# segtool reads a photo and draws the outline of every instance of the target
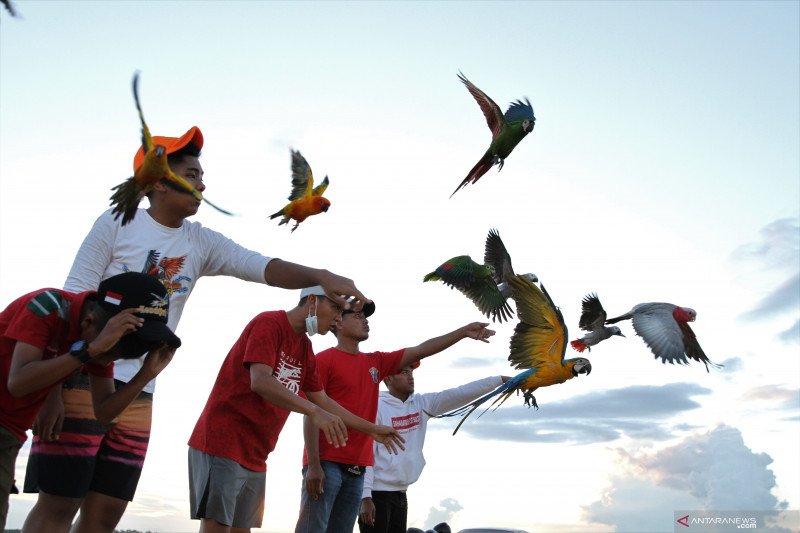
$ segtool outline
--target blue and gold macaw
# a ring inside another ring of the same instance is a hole
[[[588,359],[582,358],[564,359],[568,338],[568,332],[561,312],[555,305],[544,287],[539,288],[535,283],[525,276],[510,276],[505,279],[510,285],[519,320],[511,339],[509,360],[514,368],[526,370],[513,377],[493,391],[462,407],[439,416],[444,417],[464,415],[454,431],[454,435],[469,415],[489,399],[495,398],[487,410],[496,404],[497,408],[515,392],[523,391],[525,405],[539,408],[533,393],[539,388],[563,383],[581,374],[590,374],[591,365]]]

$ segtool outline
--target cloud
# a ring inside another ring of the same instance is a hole
[[[782,342],[789,343],[795,343],[800,342],[800,319],[798,319],[793,326],[786,330],[780,333],[778,337]]]
[[[757,303],[754,308],[740,315],[740,319],[749,320],[767,319],[786,312],[797,311],[800,307],[800,272],[793,275],[787,280],[768,294]]]
[[[450,366],[460,369],[469,368],[484,368],[496,366],[496,361],[486,358],[466,356],[458,359],[452,362]]]
[[[624,436],[637,439],[666,440],[674,437],[675,431],[681,431],[680,427],[668,425],[667,421],[680,413],[700,407],[700,403],[691,398],[695,396],[711,394],[711,390],[693,383],[672,383],[659,386],[634,386],[571,397],[557,402],[540,405],[541,409],[537,411],[519,405],[487,412],[478,419],[483,409],[477,410],[459,430],[481,439],[521,442],[564,442],[578,444],[613,441]]]
[[[686,509],[715,511],[728,510],[784,510],[789,504],[785,501],[779,501],[772,491],[776,485],[775,475],[768,467],[773,461],[767,453],[755,453],[745,445],[741,433],[737,428],[722,425],[704,434],[693,435],[674,445],[653,453],[633,454],[618,449],[621,470],[609,479],[610,484],[598,501],[584,507],[584,518],[590,522],[616,526],[618,531],[664,531],[673,529],[671,510]]]
[[[773,385],[765,385],[752,388],[742,394],[741,399],[746,402],[767,402],[773,404],[775,409],[800,409],[800,389],[789,389],[781,386]]]
[[[798,257],[800,253],[800,226],[797,218],[784,218],[773,221],[760,230],[760,239],[743,245],[736,249],[732,254],[733,260],[757,260],[769,268],[788,268],[794,270],[798,269]]]
[[[428,516],[425,521],[425,529],[431,529],[437,524],[450,521],[455,515],[459,511],[463,509],[463,506],[456,500],[452,498],[446,498],[440,502],[438,507],[431,507]]]
[[[743,368],[743,360],[739,357],[733,357],[725,360],[720,363],[723,368],[725,373],[729,374],[741,371]]]

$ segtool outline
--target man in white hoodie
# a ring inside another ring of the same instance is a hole
[[[405,451],[398,455],[390,455],[377,446],[374,447],[374,466],[366,468],[359,520],[360,533],[406,533],[408,505],[406,495],[407,487],[417,481],[425,465],[423,449],[428,419],[468,403],[493,390],[510,379],[509,375],[489,377],[439,392],[415,395],[413,370],[419,366],[418,362],[402,368],[399,373],[387,376],[383,381],[388,391],[380,391],[376,423],[391,426],[405,438]]]

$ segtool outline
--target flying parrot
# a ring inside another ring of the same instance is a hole
[[[528,99],[512,102],[504,116],[498,105],[489,97],[466,78],[463,74],[459,72],[459,78],[466,86],[479,105],[486,119],[492,134],[492,141],[487,151],[451,195],[469,183],[476,183],[494,164],[499,164],[498,171],[502,169],[505,160],[521,140],[534,129],[535,121],[534,111]]]
[[[447,285],[460,291],[472,301],[482,313],[497,323],[509,319],[514,315],[507,300],[511,295],[511,289],[504,278],[515,275],[511,263],[511,259],[497,231],[493,228],[488,234],[485,245],[484,264],[478,264],[467,255],[457,256],[445,262],[434,271],[424,276],[423,281],[442,281]],[[539,281],[535,274],[530,273],[523,275],[534,282]]]
[[[143,116],[138,93],[139,72],[136,72],[133,77],[132,86],[135,103],[141,123],[142,146],[144,153],[144,160],[140,167],[134,171],[134,175],[122,183],[112,188],[114,192],[110,198],[116,220],[121,214],[123,227],[134,218],[139,203],[143,197],[147,195],[160,180],[167,180],[194,196],[199,201],[206,201],[210,206],[227,215],[232,215],[232,213],[217,206],[209,201],[188,181],[172,172],[168,164],[166,149],[163,145],[154,145],[151,134]]]
[[[312,171],[308,163],[299,151],[291,150],[292,164],[292,191],[288,198],[291,202],[268,218],[272,219],[283,216],[278,225],[286,224],[291,219],[295,220],[295,224],[292,228],[291,233],[308,217],[327,211],[330,206],[330,201],[322,196],[329,185],[329,180],[327,174],[319,186],[314,187],[314,180]]]
[[[539,288],[534,282],[524,276],[512,276],[507,278],[517,309],[519,320],[511,339],[509,360],[515,368],[523,368],[527,370],[518,374],[493,391],[462,407],[439,416],[444,417],[464,415],[452,434],[455,434],[470,414],[491,398],[495,398],[487,410],[496,404],[498,408],[515,392],[523,391],[525,405],[539,408],[533,393],[539,388],[563,383],[581,374],[590,374],[591,366],[589,360],[582,357],[564,360],[568,336],[568,331],[560,311],[555,305],[544,287]]]
[[[707,373],[709,364],[718,368],[722,367],[710,361],[704,353],[688,323],[694,321],[696,317],[696,311],[690,308],[677,306],[669,303],[642,303],[634,306],[632,310],[625,314],[605,321],[606,324],[611,324],[624,320],[631,319],[636,334],[642,337],[656,358],[662,358],[662,363],[679,364],[688,364],[687,357],[705,364]]]
[[[10,0],[0,0],[0,1],[12,17],[17,17],[18,15],[13,5]]]
[[[589,332],[581,338],[571,341],[571,346],[580,353],[586,350],[591,351],[591,347],[615,335],[625,337],[617,326],[604,326],[607,315],[596,294],[592,293],[585,296],[582,301],[582,312],[579,322],[579,327],[583,330]]]

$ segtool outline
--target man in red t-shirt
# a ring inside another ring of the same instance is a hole
[[[331,398],[356,415],[373,422],[376,418],[380,381],[409,365],[416,366],[421,359],[438,353],[467,337],[486,342],[495,332],[486,328],[488,323],[475,322],[438,337],[427,340],[417,346],[389,352],[361,353],[358,345],[369,338],[368,317],[375,311],[374,303],[368,303],[359,311],[345,310],[333,331],[337,338],[337,346],[321,352],[317,355],[317,366],[322,386]],[[301,507],[295,533],[339,533],[352,531],[359,512],[365,467],[373,465],[373,444],[363,435],[348,430],[348,446],[344,448],[331,446],[308,417],[304,417],[304,481],[301,493]]]
[[[256,316],[245,328],[223,362],[216,381],[189,441],[189,466],[191,517],[202,521],[201,530],[205,533],[229,532],[233,528],[247,529],[261,526],[264,502],[266,462],[291,411],[303,413],[322,434],[326,443],[336,449],[348,445],[348,427],[383,444],[394,454],[403,439],[389,426],[380,426],[356,416],[328,397],[320,382],[312,346],[306,334],[325,334],[341,316],[341,307],[326,296],[321,286],[302,289],[300,303],[293,310],[264,312]]]
[[[170,361],[181,340],[167,328],[168,302],[165,287],[155,278],[145,274],[129,272],[108,278],[100,283],[98,290],[76,294],[56,289],[41,289],[17,298],[0,313],[0,531],[4,530],[8,507],[8,501],[14,479],[14,465],[18,451],[27,438],[26,434],[49,392],[81,366],[90,375],[94,413],[99,422],[108,423],[127,407],[146,384],[163,370]],[[135,378],[115,392],[112,361],[121,358],[137,358],[150,351],[143,366]]]

